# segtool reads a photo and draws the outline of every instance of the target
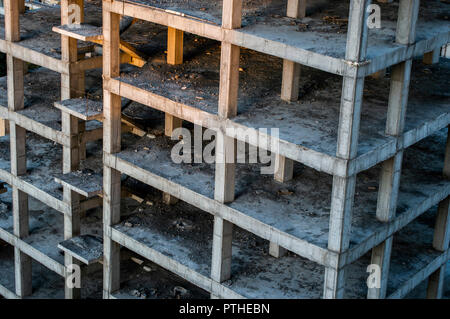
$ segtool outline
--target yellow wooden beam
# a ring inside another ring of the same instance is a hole
[[[183,31],[173,28],[169,27],[168,30],[167,54],[167,63],[173,65],[183,64],[183,35],[184,35]]]

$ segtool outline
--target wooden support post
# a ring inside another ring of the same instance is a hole
[[[221,120],[234,117],[237,113],[238,96],[240,48],[231,44],[226,42],[222,42],[221,51],[220,83],[218,112]],[[218,130],[216,138],[216,161],[215,184],[215,199],[223,203],[234,201],[235,188],[236,140],[227,136],[224,131]],[[231,274],[232,236],[233,224],[215,215],[214,224],[214,230],[211,278],[217,282],[221,282],[230,278]],[[226,29],[233,29],[241,27],[242,12],[242,0],[223,0],[222,27]]]
[[[336,156],[345,160],[349,161],[355,158],[357,154],[360,118],[363,94],[364,80],[357,69],[354,76],[345,76],[343,80]],[[328,249],[339,254],[344,252],[349,248],[352,216],[356,179],[356,175],[351,175],[346,177],[334,176],[333,181],[328,245]],[[369,0],[350,1],[349,22],[346,49],[346,60],[354,62],[360,62],[365,60],[367,48],[367,6],[372,2]],[[334,267],[325,267],[324,299],[343,298],[345,290],[345,267],[339,263]]]
[[[423,63],[426,64],[430,65],[435,64],[439,62],[441,52],[441,48],[440,47],[430,52],[425,53],[423,59]]]
[[[167,55],[167,63],[171,65],[177,65],[183,63],[183,38],[184,32],[180,30],[169,27],[168,30]],[[182,119],[176,117],[172,115],[165,113],[165,135],[170,137],[174,129],[182,126]]]
[[[167,205],[175,205],[179,200],[175,197],[171,195],[168,193],[163,192],[163,202]]]
[[[288,181],[292,179],[293,177],[293,164],[294,164],[293,160],[287,158],[278,154],[277,154],[275,158],[276,163],[275,164],[275,172],[274,177],[276,181],[283,183]]]
[[[299,84],[301,72],[301,65],[297,63],[287,60],[283,60],[282,88],[281,91],[281,99],[288,102],[292,102],[298,100],[299,90]]]
[[[289,102],[298,100],[299,88],[299,83],[301,70],[301,66],[294,62],[287,60],[283,60],[283,71],[282,80],[281,99]],[[287,16],[293,18],[301,18],[305,17],[306,11],[306,0],[288,0],[287,7]]]
[[[408,60],[392,67],[391,75],[390,90],[386,128],[386,134],[393,136],[401,141],[403,132],[408,100],[412,60]],[[399,191],[403,153],[401,149],[394,157],[383,162],[381,171],[377,205],[377,219],[383,222],[390,222],[396,215],[397,200]],[[369,288],[367,297],[370,299],[384,299],[386,295],[388,281],[390,260],[393,238],[391,237],[385,241],[372,249],[372,259],[371,264],[375,264],[379,266],[381,271],[380,287],[374,288]],[[419,4],[418,0],[411,1],[401,0],[400,4],[396,39],[398,43],[408,45],[414,43],[415,37],[415,27],[418,14]]]
[[[450,196],[439,203],[435,226],[433,244],[433,248],[441,252],[445,252],[449,248],[450,234]],[[445,274],[445,264],[444,264],[430,276],[428,281],[427,298],[432,299],[438,299],[442,298],[443,287]],[[450,179],[450,128],[449,126],[445,155],[443,175],[448,179]]]
[[[288,0],[287,5],[287,16],[293,18],[302,18],[306,16],[306,7],[307,1],[305,0]]]
[[[7,120],[0,118],[0,137],[5,136],[9,134],[9,122]]]
[[[184,32],[180,30],[174,28],[168,27],[168,31],[167,54],[167,63],[171,65],[177,65],[183,63],[183,36]]]
[[[175,129],[182,127],[182,122],[183,120],[167,113],[165,115],[165,135],[169,137],[172,137],[172,134]]]
[[[103,185],[103,221],[105,230],[104,235],[104,254],[103,265],[104,269],[103,280],[103,294],[104,298],[109,298],[112,293],[120,288],[120,246],[111,239],[111,234],[107,231],[111,225],[117,224],[120,220],[121,178],[120,172],[105,165],[104,164]],[[109,11],[109,3],[103,1],[103,33],[104,37],[103,54],[103,75],[105,80],[118,76],[120,72],[120,52],[119,48],[120,42],[119,28],[120,24],[120,15],[113,13]],[[121,97],[104,89],[104,94],[103,149],[105,153],[115,153],[120,152],[121,142]]]
[[[17,111],[24,108],[24,92],[23,61],[19,60],[8,54],[7,55],[7,83],[8,105],[9,110],[13,111]],[[18,176],[26,174],[26,130],[18,126],[12,121],[10,121],[10,138],[11,174]],[[28,200],[28,195],[20,190],[15,186],[12,187],[13,211],[13,221],[14,235],[20,238],[24,238],[28,236],[29,231]],[[32,291],[32,285],[31,258],[23,253],[15,246],[15,280],[16,294],[21,297],[30,295]],[[14,0],[4,0],[5,18],[5,41],[15,42],[20,40],[19,9],[20,11],[19,3]]]

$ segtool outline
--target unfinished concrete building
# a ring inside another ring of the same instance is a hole
[[[444,57],[450,34],[448,1],[430,0],[371,1],[367,0],[312,1],[300,0],[90,0],[61,0],[59,5],[28,3],[22,0],[5,0],[0,33],[0,51],[6,54],[7,76],[0,78],[0,183],[0,294],[7,298],[387,298],[420,297],[439,298],[450,293],[445,280],[445,267],[449,259],[450,123],[450,61]],[[214,131],[215,162],[204,162],[202,152],[183,150],[192,161],[177,163],[172,157],[174,146],[189,144],[189,136],[178,137],[172,132],[183,126],[193,134]],[[238,143],[247,143],[247,153],[253,148],[268,150],[276,170],[271,175],[260,172],[268,163],[236,161]],[[76,272],[74,265],[81,265],[81,287],[67,284]],[[382,21],[371,20],[379,8]]]

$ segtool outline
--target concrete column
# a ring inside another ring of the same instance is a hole
[[[239,79],[239,70],[240,48],[231,44],[232,43],[222,42],[221,49],[220,78],[218,111],[220,119],[223,121],[237,115]],[[235,174],[236,152],[236,143],[235,139],[228,137],[224,131],[218,129],[216,139],[216,145],[215,149],[216,155],[215,189],[215,199],[220,202],[225,203],[233,201],[235,193]],[[214,224],[212,263],[211,278],[217,282],[221,282],[229,279],[231,275],[232,233],[233,224],[215,215]],[[242,13],[242,0],[223,0],[222,25],[223,29],[233,29],[241,27]],[[212,295],[213,298],[220,297]]]
[[[6,58],[7,68],[7,83],[8,105],[9,110],[13,111],[17,111],[24,108],[24,80],[23,75],[24,66],[23,61],[15,58],[8,54]],[[12,121],[10,121],[10,139],[11,173],[16,176],[18,176],[26,174],[26,130],[18,126]],[[29,232],[28,199],[28,195],[14,186],[12,187],[13,213],[13,221],[14,235],[21,239],[27,237]],[[18,248],[15,248],[15,280],[16,294],[21,297],[30,295],[32,291],[31,265],[32,261],[30,257],[21,252]],[[20,41],[20,32],[19,15],[21,7],[17,1],[11,0],[4,0],[5,20],[5,40],[12,42]]]
[[[392,67],[386,129],[386,134],[396,137],[398,142],[402,140],[408,100],[412,60],[408,60]],[[382,163],[382,168],[380,176],[380,185],[378,194],[377,209],[377,219],[383,222],[389,222],[393,220],[396,214],[397,200],[399,191],[403,156],[403,150],[399,150],[395,156]],[[415,30],[418,14],[419,4],[419,0],[400,0],[397,25],[396,40],[398,43],[408,45],[414,43],[415,39]],[[368,299],[381,299],[386,297],[390,260],[393,238],[391,237],[384,242],[372,249],[372,259],[371,263],[379,266],[381,270],[381,284],[379,288],[368,288]]]
[[[353,77],[345,76],[343,81],[336,157],[350,161],[357,156],[360,117],[363,94],[364,77],[360,76],[357,68]],[[349,246],[352,214],[356,180],[356,175],[345,177],[333,176],[333,184],[328,245],[328,249],[339,254],[345,252]],[[346,60],[357,63],[365,60],[367,48],[367,6],[372,2],[368,0],[352,0],[350,4],[346,51]],[[343,298],[345,290],[345,267],[339,265],[325,268],[324,298]]]
[[[120,288],[120,246],[112,240],[109,228],[120,221],[121,181],[121,176],[120,172],[104,165],[103,180],[103,212],[104,234],[103,293],[104,298],[109,298],[112,293]],[[103,75],[105,79],[116,77],[120,74],[119,33],[119,27],[120,15],[113,13],[108,10],[108,3],[103,2],[103,33],[104,37],[103,54]],[[103,151],[110,154],[120,152],[121,142],[121,97],[104,90],[104,95],[103,99],[104,107],[103,138]]]

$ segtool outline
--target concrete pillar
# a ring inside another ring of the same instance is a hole
[[[402,138],[408,100],[412,60],[408,60],[392,67],[391,75],[390,90],[386,128],[386,134],[396,137],[399,142]],[[378,194],[377,209],[377,219],[383,222],[389,222],[393,220],[396,214],[397,200],[399,191],[403,156],[403,150],[399,150],[395,156],[382,163],[382,168],[380,176],[380,185]],[[415,30],[419,7],[419,0],[400,0],[397,25],[396,40],[398,43],[408,45],[414,43],[415,39]],[[385,241],[372,249],[372,259],[371,263],[379,266],[381,270],[381,284],[379,288],[369,288],[367,297],[371,299],[381,299],[386,297],[390,260],[393,238],[391,237]]]
[[[120,246],[112,240],[109,228],[120,221],[121,179],[120,172],[105,165],[103,175],[103,222],[104,226],[103,293],[104,298],[109,298],[111,294],[120,288]],[[103,3],[103,32],[104,36],[103,53],[103,75],[105,79],[116,77],[120,74],[119,31],[120,15],[113,13],[108,10],[107,4]],[[120,152],[121,142],[121,97],[104,90],[104,95],[103,99],[104,107],[103,136],[103,151],[111,154]]]

